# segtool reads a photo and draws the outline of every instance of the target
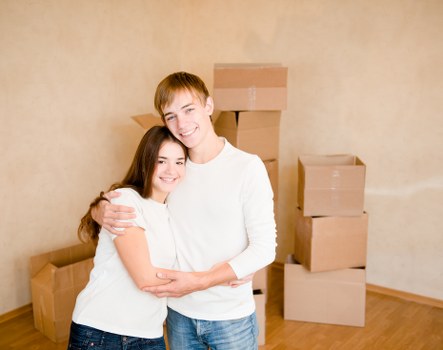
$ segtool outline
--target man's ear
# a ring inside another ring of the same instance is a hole
[[[206,101],[205,110],[207,111],[208,115],[212,115],[212,114],[214,110],[214,102],[211,96],[208,96]]]

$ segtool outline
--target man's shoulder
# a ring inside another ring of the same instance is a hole
[[[258,155],[250,153],[236,147],[229,143],[227,143],[227,152],[231,157],[249,161],[254,162],[261,161]]]

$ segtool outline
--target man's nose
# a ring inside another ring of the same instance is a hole
[[[180,114],[181,115],[177,115],[177,127],[180,129],[184,128],[186,125],[186,117],[184,115]]]

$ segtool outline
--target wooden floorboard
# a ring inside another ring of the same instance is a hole
[[[270,274],[270,291],[266,308],[267,317],[266,324],[266,345],[260,347],[260,350],[306,350],[320,350],[324,349],[357,350],[363,349],[388,350],[443,350],[443,309],[421,304],[395,297],[371,291],[367,291],[366,308],[366,327],[353,327],[321,324],[283,320],[283,272],[281,268],[272,267]],[[57,350],[66,349],[66,343],[55,344],[34,329],[32,312],[28,311],[0,324],[0,350],[12,349],[41,350]]]

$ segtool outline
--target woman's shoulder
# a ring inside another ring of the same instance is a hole
[[[120,188],[115,190],[116,192],[120,193],[120,196],[115,198],[111,199],[112,204],[126,205],[131,204],[133,205],[143,203],[143,199],[139,193],[133,189],[129,188]]]

